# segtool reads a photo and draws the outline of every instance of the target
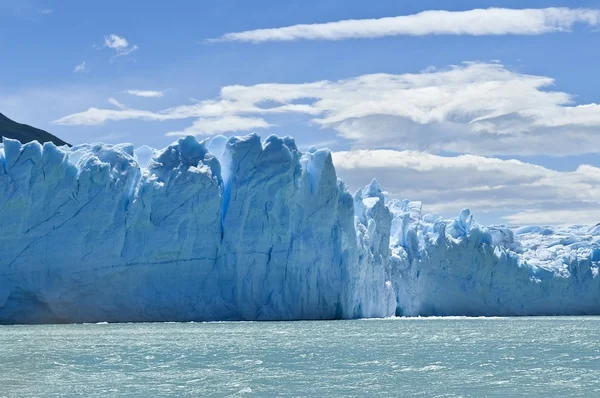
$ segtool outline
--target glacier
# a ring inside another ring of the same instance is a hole
[[[329,149],[310,148],[305,154],[299,151],[292,137],[250,135],[239,137],[216,137],[201,142],[189,135],[160,150],[128,144],[85,144],[68,147],[5,139],[0,151],[0,324],[23,323],[335,319],[395,316],[464,315],[471,316],[600,314],[600,227],[480,226],[467,208],[454,219],[444,219],[435,214],[423,214],[421,202],[390,199],[375,180],[352,195],[338,178]]]

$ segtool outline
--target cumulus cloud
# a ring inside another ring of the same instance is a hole
[[[125,56],[137,50],[139,46],[135,45],[131,46],[128,41],[128,40],[123,37],[119,36],[115,34],[111,34],[104,37],[104,46],[111,49],[115,51],[115,57],[121,56]]]
[[[141,97],[150,98],[159,98],[164,96],[164,91],[142,90],[126,90],[126,93],[130,95]]]
[[[275,115],[303,114],[312,118],[310,123],[318,127],[332,130],[355,146],[362,148],[388,148],[434,152],[470,153],[484,155],[522,155],[545,154],[554,156],[598,152],[600,147],[600,104],[576,105],[572,95],[559,91],[552,91],[553,78],[523,74],[508,69],[501,64],[471,62],[442,69],[428,69],[420,73],[408,74],[370,74],[344,80],[289,84],[268,83],[249,86],[236,85],[223,87],[218,98],[175,107],[156,112],[132,109],[118,111],[94,108],[58,119],[54,123],[76,125],[97,125],[105,122],[131,119],[158,120],[217,118],[236,116],[248,122],[247,128],[261,128],[271,126],[267,117]],[[258,125],[256,118],[266,119]]]
[[[463,11],[452,11],[434,10],[421,12],[416,14],[375,19],[346,20],[319,24],[303,24],[277,28],[252,30],[226,34],[217,39],[212,39],[208,41],[237,41],[258,43],[269,41],[318,40],[338,40],[356,38],[375,38],[388,36],[461,35],[536,35],[548,33],[568,31],[577,23],[595,27],[600,24],[600,10],[592,9],[551,8],[537,9],[520,9],[490,8]]]
[[[74,73],[85,73],[89,71],[88,67],[87,69],[87,65],[86,61],[83,61],[83,62],[75,66],[74,71]]]
[[[366,185],[375,175],[383,189],[389,192],[390,197],[423,201],[425,212],[437,212],[450,216],[457,214],[462,208],[469,207],[477,214],[492,212],[505,214],[505,221],[512,224],[524,224],[537,223],[550,224],[579,222],[587,224],[600,222],[600,213],[596,210],[600,204],[600,168],[581,164],[576,170],[562,172],[523,162],[471,155],[444,157],[416,151],[374,150],[333,152],[333,159],[339,176],[353,190]]]

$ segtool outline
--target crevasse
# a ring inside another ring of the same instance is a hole
[[[263,143],[257,134],[200,142],[188,136],[159,151],[130,145],[86,144],[70,148],[32,142],[24,145],[6,138],[0,154],[0,323],[334,319],[402,315],[497,315],[600,314],[600,287],[597,276],[600,253],[598,228],[577,227],[558,229],[529,227],[514,231],[505,227],[480,227],[466,209],[453,221],[422,213],[420,202],[389,200],[375,181],[352,196],[337,177],[329,150],[299,151],[291,137],[269,136]]]

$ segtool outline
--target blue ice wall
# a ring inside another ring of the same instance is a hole
[[[391,299],[385,268],[387,264],[364,231],[355,229],[353,198],[338,180],[328,150],[300,154],[292,138],[268,137],[263,143],[257,135],[229,138],[219,159],[207,150],[207,144],[188,136],[155,153],[140,167],[132,145],[85,144],[70,148],[6,140],[0,156],[0,323],[43,322],[141,321],[326,319],[389,315],[396,303],[381,304],[382,290]]]
[[[87,144],[70,148],[33,142],[23,145],[7,138],[0,150],[0,323],[331,319],[407,315],[505,315],[600,314],[600,287],[598,275],[600,228],[582,226],[555,228],[533,226],[517,229],[479,226],[467,209],[452,221],[421,213],[421,202],[389,200],[375,180],[352,196],[337,177],[329,150],[299,151],[292,138],[272,136],[263,141],[255,134],[242,137],[216,137],[209,143],[186,137],[161,150],[129,145]]]

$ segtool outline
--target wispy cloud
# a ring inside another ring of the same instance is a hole
[[[110,97],[112,98],[108,98],[108,102],[118,108],[123,110],[127,108],[127,107],[114,98]]]
[[[38,9],[37,11],[39,14],[48,15],[52,14],[53,12],[53,10],[51,9]]]
[[[158,98],[163,97],[166,90],[161,91],[147,90],[126,90],[126,93],[130,95],[141,97],[150,98]]]
[[[593,225],[600,222],[600,211],[598,208],[599,203],[590,203],[586,206],[582,206],[564,209],[548,209],[546,208],[520,211],[503,217],[510,225],[553,225],[557,224],[568,225],[572,225],[576,224],[583,225]]]
[[[200,118],[193,123],[193,125],[181,131],[170,132],[165,135],[170,136],[204,135],[211,135],[226,132],[232,132],[247,131],[259,128],[267,128],[273,126],[261,118],[249,117],[244,117],[232,115],[227,115],[220,117]]]
[[[83,61],[83,62],[75,66],[74,71],[76,73],[85,73],[89,71],[86,61]]]
[[[217,39],[209,39],[209,41],[237,41],[258,43],[269,41],[318,40],[338,40],[356,38],[375,38],[389,36],[459,35],[536,35],[554,32],[568,31],[577,23],[592,26],[600,26],[600,10],[594,9],[549,8],[531,9],[487,8],[462,11],[452,11],[432,10],[409,15],[371,19],[345,20],[319,24],[303,24],[277,28],[259,29],[225,34]]]
[[[423,201],[425,212],[438,212],[451,217],[467,206],[475,211],[475,215],[491,211],[506,214],[504,219],[511,224],[526,224],[533,223],[554,224],[567,222],[588,224],[600,221],[600,198],[600,168],[581,164],[575,171],[558,171],[525,162],[470,155],[451,157],[438,156],[418,151],[372,150],[333,152],[333,160],[339,177],[347,183],[352,190],[366,185],[374,175],[391,197]]]
[[[112,121],[137,120],[160,121],[171,120],[176,119],[169,115],[164,115],[150,111],[131,109],[119,110],[107,109],[103,109],[92,107],[85,111],[69,115],[56,120],[52,123],[62,125],[82,125],[91,126],[100,125],[109,120]]]
[[[600,104],[575,105],[572,95],[564,92],[547,90],[553,83],[553,78],[517,73],[497,63],[466,63],[439,70],[430,69],[417,74],[372,74],[339,81],[322,81],[298,84],[284,84],[272,83],[249,86],[224,86],[218,98],[175,107],[156,112],[132,109],[118,111],[94,108],[58,119],[57,124],[101,124],[105,122],[131,119],[156,120],[196,119],[198,125],[211,125],[212,118],[239,117],[253,129],[271,126],[267,118],[274,115],[301,114],[311,116],[311,124],[336,131],[339,136],[362,148],[391,148],[436,152],[440,151],[489,155],[530,155],[534,154],[563,155],[600,152]],[[236,130],[221,131],[243,131],[236,123]]]
[[[115,56],[113,57],[125,56],[137,50],[139,46],[135,45],[131,46],[128,41],[128,40],[123,37],[113,34],[111,34],[104,37],[104,46],[111,49],[115,50]]]

